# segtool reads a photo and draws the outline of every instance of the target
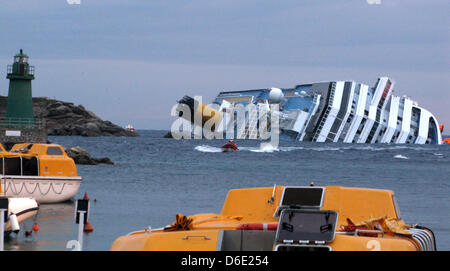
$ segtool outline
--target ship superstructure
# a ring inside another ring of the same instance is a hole
[[[231,126],[236,128],[236,119],[230,122],[223,113],[229,107],[240,105],[245,107],[251,104],[258,106],[278,105],[279,111],[279,119],[280,139],[299,141],[363,143],[434,144],[441,144],[442,140],[441,133],[437,120],[429,111],[419,106],[415,101],[405,96],[401,97],[393,95],[394,81],[387,77],[380,77],[374,87],[352,81],[332,81],[298,85],[293,88],[275,88],[220,92],[213,102],[218,109],[214,111],[210,118],[221,118],[220,126]],[[253,138],[251,126],[261,126],[261,117],[254,113],[246,112],[246,118],[245,129],[236,129],[235,138]],[[194,110],[199,103],[186,95],[179,103],[187,105]],[[203,125],[206,117],[203,115]],[[193,117],[187,119],[193,122]],[[216,131],[221,129],[225,127],[218,127]],[[270,119],[268,125],[270,130]]]

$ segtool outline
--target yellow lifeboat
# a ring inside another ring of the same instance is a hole
[[[23,143],[21,144],[15,144],[10,151],[6,151],[0,143],[0,196],[15,197],[30,197],[35,199],[40,203],[49,203],[62,202],[70,199],[76,195],[82,180],[81,176],[77,176],[77,169],[73,159],[68,156],[60,145],[52,144]]]
[[[393,192],[388,190],[343,187],[339,186],[273,186],[275,187],[238,189],[229,191],[220,214],[197,214],[192,216],[176,215],[176,221],[169,226],[157,229],[147,229],[131,233],[116,239],[111,246],[110,250],[179,251],[321,251],[368,251],[372,250],[395,251],[436,250],[433,232],[425,227],[407,225],[402,219]]]

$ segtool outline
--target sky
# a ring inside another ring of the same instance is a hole
[[[396,82],[394,93],[399,96],[407,95],[434,114],[440,123],[447,127],[443,134],[450,134],[450,1],[390,0],[325,0],[283,1],[229,0],[225,1],[205,0],[185,1],[91,0],[0,0],[0,95],[7,95],[9,82],[6,78],[6,68],[21,47],[30,57],[30,64],[36,67],[32,96],[40,97],[44,96],[81,104],[102,118],[123,126],[129,123],[138,129],[169,129],[175,118],[170,115],[171,109],[183,95],[202,96],[205,103],[210,103],[219,91],[277,87],[288,88],[301,84],[319,81],[352,80],[373,86],[379,76],[388,76]]]

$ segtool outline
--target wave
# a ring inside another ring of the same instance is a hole
[[[214,147],[206,145],[200,145],[202,146],[197,146],[196,145],[195,150],[202,152],[214,153],[218,152],[222,152],[221,148]]]
[[[396,155],[395,154],[394,158],[401,159],[409,159],[409,158],[400,154]]]
[[[284,151],[288,151],[296,149],[299,149],[296,147],[284,147],[278,148],[271,145],[267,143],[261,143],[260,147],[239,147],[240,152],[241,151],[260,152],[269,152],[280,151],[280,150]],[[194,149],[201,152],[214,153],[222,152],[221,148],[207,145],[199,145],[201,146],[196,146]]]
[[[250,151],[255,152],[272,152],[281,150],[279,148],[274,146],[269,143],[262,142],[260,145],[260,147],[258,148],[249,149]]]
[[[316,151],[320,152],[327,151],[341,151],[339,152],[355,150],[360,151],[370,151],[377,152],[397,150],[404,150],[427,151],[431,151],[425,147],[411,146],[388,146],[384,147],[378,146],[341,146],[333,147],[329,146],[317,147],[303,147],[299,146],[285,147],[277,147],[273,146],[269,143],[262,142],[259,147],[250,147],[238,146],[239,150],[245,151],[256,152],[268,152],[268,153],[281,151],[286,152],[299,150]],[[214,153],[221,152],[221,148],[207,145],[202,145],[197,147],[196,145],[195,150],[199,151],[204,152]],[[443,154],[437,153],[432,153],[436,156],[443,156]],[[403,159],[400,157],[394,157],[397,158]]]
[[[270,144],[266,143],[261,143],[260,147],[238,147],[240,151],[261,152],[266,152],[285,151],[289,151],[297,149],[299,149],[298,147],[283,147],[279,148],[275,147]],[[207,145],[199,145],[201,146],[196,146],[194,149],[201,152],[213,153],[222,152],[221,148]]]

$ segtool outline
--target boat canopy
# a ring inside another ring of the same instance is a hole
[[[68,156],[60,145],[53,144],[20,143],[22,144],[15,144],[9,152],[4,150],[4,148],[0,148],[0,175],[6,175],[39,176],[70,177],[77,176],[77,170],[73,159]]]

